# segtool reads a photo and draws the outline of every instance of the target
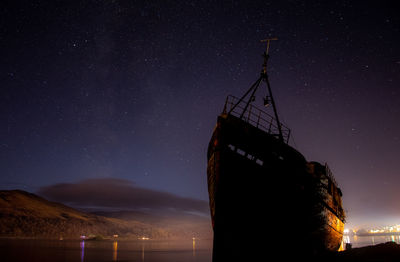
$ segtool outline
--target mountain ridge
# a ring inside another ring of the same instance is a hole
[[[137,239],[145,236],[152,239],[169,239],[186,238],[192,235],[201,235],[207,238],[210,234],[206,220],[197,221],[191,224],[189,219],[180,227],[175,223],[164,221],[160,223],[160,219],[150,214],[143,215],[137,219],[133,216],[123,219],[114,214],[107,217],[108,211],[101,215],[84,212],[60,203],[49,201],[37,195],[21,190],[0,190],[0,236],[5,237],[28,237],[57,239],[61,238],[66,239],[76,239],[83,235],[92,235],[108,237],[118,234],[120,238]]]

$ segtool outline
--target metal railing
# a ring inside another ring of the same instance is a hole
[[[239,99],[231,95],[229,95],[226,100],[223,112],[224,114],[230,113],[230,114],[240,118],[244,121],[259,129],[264,131],[269,134],[279,137],[279,132],[278,125],[276,119],[269,114],[262,110],[251,104],[246,108],[247,101],[241,101],[238,105]],[[281,129],[284,142],[288,143],[290,136],[290,129],[281,123]]]
[[[338,187],[338,185],[332,173],[332,172],[329,167],[327,163],[325,163],[325,171],[326,175],[332,182],[335,186],[336,187]]]

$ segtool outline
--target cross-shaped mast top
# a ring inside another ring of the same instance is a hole
[[[266,52],[265,52],[268,56],[269,52],[270,41],[277,40],[279,39],[275,37],[273,38],[269,38],[261,40],[261,42],[265,42],[267,43]]]
[[[262,72],[263,77],[265,78],[267,73],[267,63],[269,56],[269,51],[270,41],[277,40],[279,39],[275,37],[273,38],[269,38],[262,40],[261,41],[261,42],[265,42],[267,43],[266,50],[263,55],[264,59],[263,67]]]

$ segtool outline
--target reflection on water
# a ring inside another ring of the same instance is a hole
[[[84,260],[84,255],[85,243],[83,239],[80,243],[81,253],[81,262],[85,261]]]
[[[142,254],[141,252],[142,256],[141,255],[142,258],[142,262],[144,262],[144,254],[145,250],[144,247],[144,243],[142,243]]]
[[[108,262],[112,261],[149,262],[211,262],[212,240],[207,240],[191,239],[189,238],[184,241],[163,241],[143,240],[127,241],[122,240],[82,241],[78,240],[74,241],[68,240],[30,240],[0,239],[0,261],[15,262],[27,261],[26,254],[29,254],[29,261],[52,262],[64,261],[73,262]]]
[[[192,246],[193,253],[193,257],[197,256],[196,255],[195,239],[194,237],[192,238],[193,242],[193,248]]]
[[[118,244],[118,243],[119,242],[115,241],[113,243],[113,260],[111,261],[117,261]]]
[[[400,244],[400,236],[398,235],[393,235],[381,236],[377,235],[373,236],[358,236],[354,235],[354,236],[345,235],[344,237],[343,235],[343,242],[341,242],[345,245],[347,243],[351,243],[353,248],[361,247],[366,246],[375,245],[388,242],[394,242],[398,244]]]

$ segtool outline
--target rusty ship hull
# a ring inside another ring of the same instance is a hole
[[[263,125],[262,111],[255,108],[245,109],[245,116],[235,116],[234,112],[227,110],[228,99],[223,112],[218,118],[208,148],[207,157],[208,161],[207,172],[210,208],[214,233],[213,248],[213,262],[226,261],[249,261],[264,256],[269,257],[268,252],[280,252],[284,257],[293,259],[299,256],[338,250],[342,240],[344,225],[344,214],[341,202],[341,193],[327,167],[315,162],[307,162],[302,154],[277,137],[272,130],[272,122]]]

